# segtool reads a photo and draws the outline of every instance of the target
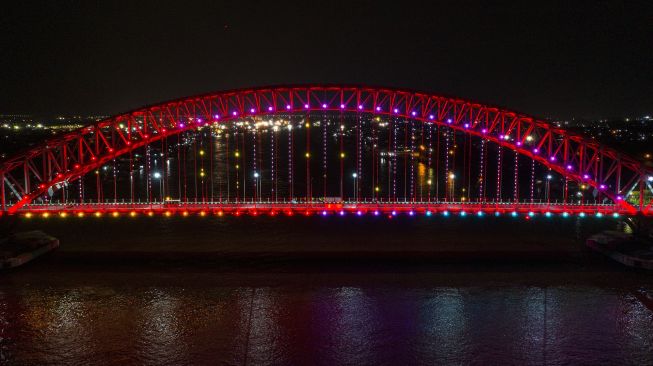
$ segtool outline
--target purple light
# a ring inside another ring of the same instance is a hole
[[[198,118],[197,121],[200,125],[202,123],[202,119],[200,118]]]
[[[233,111],[232,114],[233,116],[237,116],[239,114],[235,111]]]
[[[327,104],[322,104],[322,108],[327,108]]]
[[[450,124],[452,123],[452,119],[447,119],[447,123]]]
[[[268,111],[273,111],[273,107],[271,106],[269,106],[268,109]]]
[[[470,127],[469,123],[465,123],[464,126],[464,128],[469,128]]]
[[[522,144],[522,142],[521,141],[517,141],[516,144],[517,146],[521,146]]]
[[[379,211],[377,210],[375,210],[374,213],[375,216],[378,216],[379,215]]]
[[[429,119],[432,120],[434,119],[434,115],[429,115]]]
[[[215,120],[219,119],[220,116],[217,114],[215,116],[214,114],[214,119],[217,119]]]
[[[556,157],[555,156],[551,156],[550,159],[550,161],[556,161]]]
[[[322,210],[322,215],[325,216],[329,215],[328,214],[326,210],[324,210],[323,212]]]
[[[376,111],[381,111],[381,107],[377,106],[376,109]]]
[[[291,108],[290,104],[289,106],[288,104],[286,107],[287,110],[290,110]]]
[[[484,128],[480,131],[484,134],[487,133],[487,129],[485,128]]]
[[[410,212],[409,210],[409,214],[410,216],[414,216],[414,211],[411,210]]]
[[[504,135],[499,135],[499,139],[503,140],[504,139]]]
[[[583,177],[583,179],[588,179],[591,177],[587,174],[584,174]]]
[[[539,150],[540,149],[534,148],[533,151],[534,154],[538,154]]]
[[[357,213],[358,216],[362,216],[362,211],[358,210]]]
[[[414,112],[413,110],[411,113],[412,116],[415,116],[416,114],[415,110]]]
[[[183,123],[179,123],[178,127],[179,125],[179,128],[184,128],[185,126],[185,124]]]
[[[305,109],[309,109],[309,104],[306,104],[304,105]]]
[[[394,210],[391,212],[392,216],[396,216],[397,212]]]
[[[619,195],[615,198],[619,201],[623,200],[623,197],[620,195]]]
[[[566,168],[568,170],[572,170],[573,168],[573,166],[571,165],[567,165]]]
[[[342,209],[339,213],[340,216],[344,216],[345,214],[345,213]]]
[[[344,103],[343,105],[342,103],[340,106],[341,109],[344,109],[345,107]]]
[[[358,108],[360,110],[364,109],[363,108],[363,105],[359,105]]]
[[[396,108],[392,111],[394,111],[394,113],[398,113],[398,109]]]
[[[251,108],[250,111],[250,113],[255,113],[255,109],[253,108]]]
[[[601,184],[599,187],[600,190],[603,190],[607,187],[603,184]]]

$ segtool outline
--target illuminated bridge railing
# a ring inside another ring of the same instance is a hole
[[[150,216],[161,215],[168,216],[179,215],[184,216],[231,215],[235,216],[246,215],[252,216],[263,215],[271,216],[282,215],[328,216],[367,215],[377,216],[418,215],[431,216],[437,214],[445,216],[454,215],[462,216],[473,215],[479,216],[492,215],[499,216],[503,215],[520,216],[531,218],[537,216],[551,217],[555,215],[566,217],[574,215],[581,217],[590,216],[602,217],[607,216],[617,217],[628,212],[613,204],[588,203],[582,204],[555,202],[520,203],[508,202],[379,202],[352,201],[332,202],[268,202],[216,202],[194,203],[165,203],[161,202],[139,203],[126,203],[52,204],[33,205],[20,211],[21,215],[28,218],[39,216],[43,217],[76,215],[81,217],[89,215],[100,216],[132,216],[145,215]]]

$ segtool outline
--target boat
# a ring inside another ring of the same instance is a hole
[[[586,245],[593,250],[609,257],[618,262],[630,267],[653,270],[653,243],[644,239],[636,238],[631,235],[625,233],[614,231],[605,231],[598,234],[593,235],[586,240]]]
[[[0,270],[18,267],[28,262],[59,247],[59,239],[48,235],[41,231],[31,231],[15,233],[4,239],[0,239]]]

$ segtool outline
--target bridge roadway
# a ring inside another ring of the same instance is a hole
[[[73,214],[78,216],[91,215],[99,216],[106,215],[118,216],[123,215],[163,215],[167,216],[178,215],[186,216],[191,215],[248,215],[252,216],[261,215],[360,215],[431,215],[435,214],[448,215],[495,215],[550,216],[556,215],[567,216],[571,215],[603,217],[609,215],[614,217],[633,215],[620,205],[591,203],[587,204],[577,204],[556,202],[544,203],[487,202],[483,203],[475,202],[355,202],[351,201],[333,202],[314,202],[221,202],[189,203],[167,202],[137,203],[31,204],[20,209],[17,214],[29,217],[36,215],[48,216]]]

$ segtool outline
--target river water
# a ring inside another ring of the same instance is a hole
[[[488,263],[488,262],[413,264],[348,263],[342,258],[327,263],[296,265],[272,261],[263,266],[241,261],[227,266],[143,265],[132,263],[114,266],[111,262],[71,263],[65,256],[89,243],[66,233],[62,224],[32,223],[24,227],[43,226],[62,237],[62,248],[51,257],[0,277],[0,364],[33,365],[407,365],[461,364],[494,365],[514,364],[541,365],[653,365],[653,307],[640,294],[653,292],[653,275],[628,270],[585,253],[570,261]],[[292,240],[311,242],[329,231],[342,232],[342,223],[304,224]],[[118,226],[106,220],[102,226],[95,223],[98,238],[113,230],[120,246],[126,231],[166,225],[163,221]],[[562,242],[577,229],[571,223],[555,232],[519,223],[515,232],[526,231],[538,237],[557,237]],[[187,236],[202,238],[226,233],[193,220]],[[270,227],[250,230],[247,234],[265,242]],[[174,241],[181,228],[171,221],[165,236]],[[282,242],[290,237],[278,229],[269,241]],[[93,224],[80,225],[84,238],[92,237]],[[498,235],[486,228],[466,235]],[[452,236],[442,226],[433,229],[449,240]],[[377,225],[379,235],[387,235],[382,226],[409,225],[405,223]],[[318,227],[322,235],[308,233]],[[235,225],[243,236],[243,224]]]

